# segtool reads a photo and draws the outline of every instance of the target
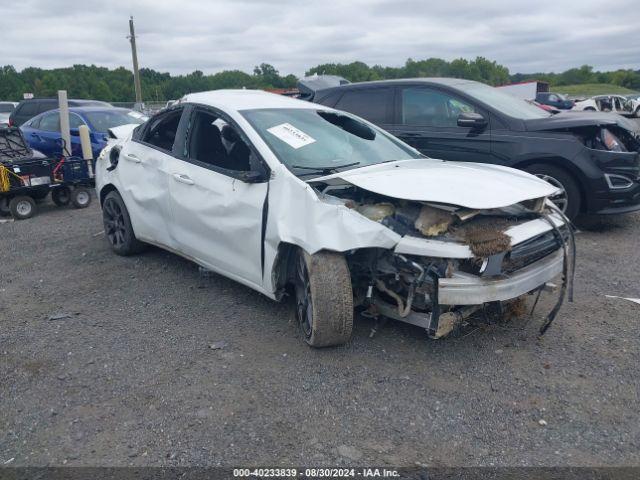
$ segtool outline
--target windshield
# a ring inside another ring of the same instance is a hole
[[[348,114],[311,109],[258,109],[241,111],[242,114],[282,162],[297,175],[322,175],[337,170],[342,170],[397,160],[424,158],[421,154],[382,131],[363,122]]]
[[[102,132],[106,132],[111,128],[129,124],[143,124],[148,119],[143,115],[134,111],[112,110],[103,110],[105,111],[85,112],[84,115],[93,127],[95,131]]]
[[[552,114],[523,100],[482,83],[471,82],[457,85],[460,90],[480,101],[508,116],[524,120],[544,118],[550,117]]]

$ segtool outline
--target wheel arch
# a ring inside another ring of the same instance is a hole
[[[279,242],[276,254],[271,270],[271,278],[274,292],[277,300],[281,300],[284,295],[291,284],[295,270],[295,259],[297,251],[303,248],[295,244],[287,242]]]
[[[102,208],[104,200],[109,193],[113,191],[115,191],[119,193],[117,188],[112,184],[105,184],[100,191],[99,195],[100,205]]]
[[[581,209],[583,212],[587,201],[585,188],[584,184],[584,180],[580,171],[574,164],[561,157],[539,157],[520,161],[511,167],[523,170],[532,165],[539,164],[548,165],[562,170],[571,176],[576,179],[576,184],[580,193]]]

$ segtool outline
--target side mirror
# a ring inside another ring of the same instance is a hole
[[[251,171],[242,172],[239,177],[243,182],[248,183],[259,183],[264,182],[267,178],[265,173],[261,171],[255,170],[249,170]]]
[[[459,115],[457,120],[457,124],[459,127],[472,128],[478,129],[479,128],[485,127],[488,123],[484,116],[478,113],[474,112],[464,112]]]

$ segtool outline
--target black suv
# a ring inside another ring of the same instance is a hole
[[[9,117],[9,125],[18,127],[35,116],[43,112],[55,109],[59,107],[58,99],[50,98],[39,98],[23,100],[18,104]],[[92,106],[112,106],[109,103],[95,100],[85,100],[69,99],[68,102],[69,107]]]
[[[425,78],[421,79],[394,80],[348,84],[314,91],[308,96],[311,101],[353,113],[380,126],[428,156],[448,160],[490,163],[522,169],[548,181],[560,189],[554,200],[571,219],[580,214],[612,214],[640,210],[640,136],[634,123],[617,115],[595,112],[567,112],[553,115],[538,107],[479,82],[447,78]]]

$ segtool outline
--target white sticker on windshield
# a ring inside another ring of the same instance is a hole
[[[293,148],[297,149],[315,142],[315,139],[288,123],[284,123],[267,129],[267,131],[286,143]]]

